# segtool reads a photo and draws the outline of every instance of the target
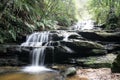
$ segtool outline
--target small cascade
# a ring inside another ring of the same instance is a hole
[[[33,63],[29,66],[24,68],[23,71],[28,72],[34,72],[32,73],[36,72],[34,73],[38,72],[36,73],[43,71],[50,71],[50,69],[49,69],[45,67],[44,68],[45,55],[48,53],[53,53],[49,56],[51,56],[51,59],[54,65],[54,63],[55,59],[54,61],[55,55],[54,57],[55,53],[54,52],[55,48],[60,48],[65,50],[63,51],[66,51],[68,53],[72,53],[73,51],[68,47],[64,45],[61,45],[60,41],[66,41],[70,40],[68,38],[71,34],[75,34],[74,33],[63,31],[50,31],[52,32],[48,31],[44,31],[42,32],[36,32],[34,33],[29,36],[28,37],[26,41],[27,42],[22,43],[21,46],[21,47],[26,48],[24,47],[31,48],[32,46],[31,54],[32,58],[31,63]],[[48,51],[50,50],[51,52],[47,52],[47,48],[48,50]]]
[[[45,31],[43,32],[36,32],[30,35],[25,43],[22,43],[21,46],[28,47],[38,47],[42,46],[43,42],[48,42],[49,40],[49,31]]]
[[[32,53],[32,66],[39,66],[39,65],[43,66],[44,65],[45,53],[44,55],[45,47],[40,47],[42,48],[35,48]],[[40,63],[39,64],[39,62],[40,62]]]
[[[32,65],[24,68],[23,71],[27,72],[31,72],[36,73],[43,71],[49,71],[51,70],[45,67],[44,66],[45,52],[44,52],[46,48],[47,47],[41,45],[45,42],[48,42],[49,40],[49,32],[45,31],[47,32],[36,32],[30,35],[27,40],[26,42],[21,44],[21,47],[31,47],[35,48],[31,51],[32,59]]]
[[[65,32],[63,33],[64,39],[62,40],[67,41],[68,41],[69,33]]]
[[[86,20],[84,21],[80,21],[76,23],[76,24],[71,27],[72,30],[89,30],[94,29],[94,21],[90,20]]]

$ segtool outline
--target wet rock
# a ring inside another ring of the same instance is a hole
[[[82,40],[86,40],[84,38],[79,35],[75,34],[73,34],[69,36],[68,39],[75,39]]]
[[[67,31],[65,35],[68,37],[68,40],[72,39],[85,40],[83,37],[76,32],[72,31]]]
[[[19,45],[0,45],[0,66],[14,66],[18,65],[18,54],[20,53],[19,50]]]
[[[50,37],[52,41],[56,41],[63,40],[63,36],[62,36],[58,33],[53,33],[53,35],[52,33]]]
[[[31,47],[20,47],[20,45],[14,45],[10,44],[12,45],[1,45],[0,48],[0,66],[17,66],[28,65],[29,64],[31,60],[29,59],[31,59],[30,55],[29,55],[31,51],[33,48]]]
[[[18,55],[19,64],[20,66],[23,65],[21,66],[26,65],[30,64],[32,56],[31,58],[30,53],[31,52],[33,48],[31,47],[21,47],[20,53]]]
[[[102,37],[103,37],[105,41],[114,42],[119,42],[120,40],[120,32],[107,33],[105,32],[100,33],[98,32],[97,34]]]
[[[93,56],[80,58],[76,60],[76,63],[80,66],[92,68],[96,68],[107,67],[111,68],[111,66],[113,62],[116,57],[116,55],[114,54],[106,54],[108,55],[98,56]]]
[[[0,45],[0,53],[4,52],[3,53],[5,52],[6,53],[10,51],[19,51],[20,47],[19,45]]]
[[[94,56],[95,55],[103,55],[107,54],[107,50],[103,49],[93,49],[89,51],[88,54],[90,54]]]
[[[104,46],[98,43],[90,41],[76,40],[72,41],[61,41],[61,44],[66,46],[70,48],[70,49],[74,51],[75,54],[76,52],[79,56],[83,56],[96,55],[97,54],[98,55],[106,54],[106,51],[104,50]],[[93,49],[94,49],[94,50],[93,51]],[[94,53],[95,53],[95,54],[94,55]],[[99,53],[100,53],[101,54],[99,54]]]
[[[112,65],[112,72],[116,72],[120,73],[120,52],[117,57],[114,61]]]
[[[109,44],[105,46],[109,53],[116,52],[120,51],[120,44]]]
[[[70,56],[71,55],[73,55],[69,53],[73,53],[68,50],[63,46],[56,46],[54,49],[54,58],[55,62],[59,63],[63,63],[67,61]],[[68,47],[68,49],[69,49],[69,48]]]
[[[85,38],[89,40],[97,41],[101,41],[112,42],[119,42],[120,40],[120,32],[111,32],[99,31],[100,32],[88,31],[90,32],[86,31],[88,32],[78,32],[78,34]]]
[[[77,47],[87,49],[104,49],[104,46],[98,43],[90,41],[78,40],[72,40],[74,41],[63,42],[64,44],[71,47],[69,44],[70,44]]]
[[[66,76],[71,76],[75,75],[77,70],[76,69],[75,67],[71,67],[67,69],[66,68],[65,75]]]

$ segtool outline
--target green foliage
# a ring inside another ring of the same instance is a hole
[[[59,23],[59,25],[64,26],[70,26],[71,25],[71,21],[73,21],[65,17],[60,16],[62,17],[58,17],[57,20]]]
[[[41,31],[42,30],[48,30],[53,29],[53,30],[57,28],[55,26],[57,25],[57,21],[51,20],[42,19],[41,21],[37,21],[35,22],[36,26],[36,29]]]
[[[120,14],[120,9],[119,11],[120,7],[120,0],[90,0],[89,3],[90,3],[89,7],[89,11],[94,15],[93,18],[98,24],[106,24],[106,29],[113,29],[119,27],[118,23],[119,23],[120,20],[118,20],[120,17],[119,18]]]
[[[69,26],[71,24],[71,20],[74,20],[74,9],[73,0],[0,0],[0,43],[3,43],[11,41],[15,41],[20,37],[28,34],[33,32],[35,30],[41,30],[56,29],[56,25],[60,23],[61,24],[63,24],[63,26]]]

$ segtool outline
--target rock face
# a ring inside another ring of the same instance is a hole
[[[119,42],[120,40],[120,32],[108,32],[110,33],[103,31],[99,32],[95,32],[91,31],[92,32],[78,32],[78,34],[79,34],[83,37],[90,40],[96,41],[100,41],[113,42]]]
[[[101,65],[105,67],[111,67],[111,63],[112,63],[115,57],[113,54],[112,56],[112,60],[110,59],[111,57],[105,57],[111,53],[118,54],[118,53],[120,50],[120,32],[114,32],[96,31],[65,31],[61,30],[59,31],[50,31],[50,37],[49,37],[51,41],[47,42],[43,42],[42,45],[43,46],[47,47],[45,51],[45,64],[58,63],[73,63],[81,66],[90,67],[95,67],[96,63],[98,65],[97,67],[101,67]],[[29,55],[31,52],[35,47],[28,47],[30,46],[25,47],[21,47],[18,45],[1,45],[0,48],[0,65],[26,65],[30,64],[31,60],[31,56]],[[116,61],[113,64],[117,65]],[[40,45],[39,47],[41,47]],[[82,59],[84,60],[81,60]],[[103,62],[105,63],[102,63]]]
[[[90,68],[88,67],[95,68],[100,68],[104,67],[111,68],[113,62],[116,57],[116,54],[107,54],[105,55],[93,57],[95,56],[93,56],[80,58],[76,60],[77,65],[85,67],[87,67]]]
[[[9,66],[7,65],[12,66],[14,66],[19,65],[18,61],[19,47],[18,45],[0,45],[0,66]]]
[[[61,44],[68,47],[72,50],[74,51],[72,52],[77,54],[78,57],[78,55],[81,56],[86,56],[95,55],[93,56],[97,55],[101,55],[106,54],[106,49],[105,51],[104,46],[98,43],[90,41],[76,40],[72,40],[74,41],[62,41]]]

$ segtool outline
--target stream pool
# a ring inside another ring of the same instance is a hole
[[[0,68],[0,72],[1,71],[3,71],[2,74],[1,72],[0,75],[0,80],[62,80],[62,78],[59,73],[60,72],[54,71],[43,71],[39,73],[32,73],[24,72],[16,70],[17,71],[12,71],[11,67],[9,70],[8,68],[6,69],[5,67],[4,72],[3,70],[3,69]]]

